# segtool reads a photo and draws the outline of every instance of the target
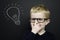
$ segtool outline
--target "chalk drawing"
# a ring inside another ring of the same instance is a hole
[[[16,25],[20,25],[20,11],[18,7],[9,7],[6,11],[7,16],[12,20],[13,20],[13,21]],[[14,14],[13,13],[15,13],[13,12],[17,10],[18,12]],[[16,9],[14,10],[12,12],[12,9]],[[14,15],[10,15],[11,14],[13,14]],[[11,11],[12,13],[9,12]]]

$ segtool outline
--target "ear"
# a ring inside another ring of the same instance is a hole
[[[46,22],[46,26],[47,25],[50,23],[50,19],[49,18]]]

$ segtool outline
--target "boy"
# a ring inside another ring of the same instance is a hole
[[[45,30],[46,24],[47,26],[50,22],[50,11],[42,4],[34,6],[33,6],[30,11],[30,21],[31,27],[31,31],[26,33],[24,37],[24,40],[54,40],[54,38],[53,34],[50,33]]]

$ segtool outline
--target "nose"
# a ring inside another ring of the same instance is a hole
[[[35,20],[35,24],[38,24],[38,22],[39,21]]]

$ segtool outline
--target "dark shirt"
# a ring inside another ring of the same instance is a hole
[[[26,32],[25,34],[24,32],[24,36],[23,40],[55,40],[54,35],[49,32],[45,32],[43,35],[35,34],[31,32]]]

